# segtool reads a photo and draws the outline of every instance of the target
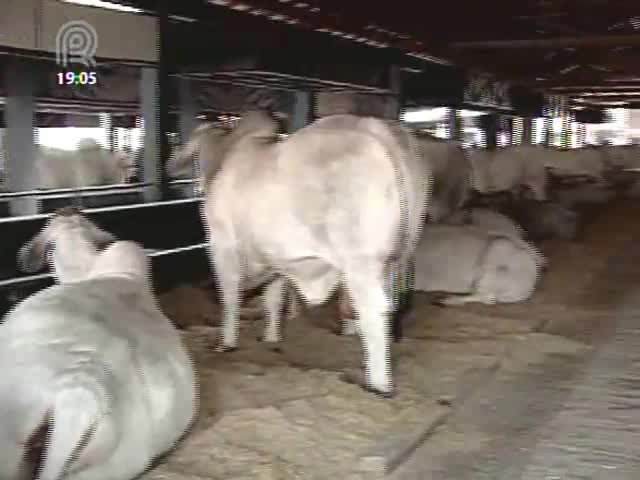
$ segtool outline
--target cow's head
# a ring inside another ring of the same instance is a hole
[[[198,165],[199,175],[201,176],[208,171],[210,164],[212,160],[206,157],[210,156],[210,152],[215,150],[220,140],[226,136],[230,131],[230,127],[223,125],[218,125],[211,122],[204,122],[195,129],[190,136],[187,142],[177,147],[167,166],[167,171],[170,177],[175,178],[188,178],[192,176],[194,166]]]
[[[236,126],[233,131],[234,136],[244,136],[246,135],[254,137],[276,137],[282,131],[281,118],[277,117],[270,109],[264,108],[253,108],[245,112]]]
[[[17,257],[18,268],[27,273],[35,273],[43,268],[49,259],[52,252],[58,243],[69,237],[67,234],[72,232],[87,239],[95,245],[97,249],[101,249],[117,240],[114,236],[98,227],[82,214],[77,207],[64,207],[53,214],[40,231],[19,250]]]

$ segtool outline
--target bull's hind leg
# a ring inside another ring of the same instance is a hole
[[[364,381],[356,380],[363,388],[386,397],[391,397],[394,393],[392,381],[390,355],[389,316],[389,300],[385,292],[382,268],[369,267],[354,269],[346,275],[346,282],[356,313],[356,327],[361,336],[363,348],[365,369]]]
[[[281,321],[283,314],[283,307],[285,303],[285,295],[288,294],[286,287],[286,281],[285,277],[280,276],[267,285],[263,295],[264,307],[266,314],[265,328],[263,336],[261,340],[270,344],[272,349],[278,351],[280,350],[280,344],[282,340],[281,325]]]
[[[345,288],[340,288],[338,295],[339,313],[341,327],[340,334],[347,336],[356,335],[357,331],[356,325],[355,314],[350,296],[349,295]]]
[[[221,333],[221,337],[214,348],[218,352],[228,352],[237,349],[239,334],[239,320],[241,296],[240,285],[240,277],[241,267],[237,251],[233,248],[225,248],[221,243],[222,240],[218,236],[210,246],[211,256],[214,271],[217,278],[217,282],[220,288],[223,307],[223,313]]]
[[[298,294],[293,285],[288,285],[285,291],[286,297],[286,314],[285,316],[287,322],[296,318],[300,315],[301,306],[300,301]]]

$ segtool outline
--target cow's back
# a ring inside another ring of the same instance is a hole
[[[401,213],[404,224],[402,233],[405,237],[402,249],[406,254],[410,254],[416,247],[425,217],[427,206],[432,196],[433,190],[433,171],[431,163],[434,159],[432,155],[423,155],[420,149],[419,142],[413,132],[403,126],[400,122],[380,119],[372,117],[361,117],[353,115],[341,114],[324,117],[311,125],[319,128],[354,129],[372,135],[382,142],[390,154],[388,158],[394,169],[396,183],[401,200]]]
[[[353,141],[343,141],[346,146],[364,145],[375,155],[355,157],[351,167],[339,166],[341,159],[337,165],[337,170],[344,170],[337,175],[345,180],[344,189],[352,185],[358,190],[373,188],[373,184],[378,183],[379,188],[391,188],[399,207],[390,213],[389,221],[393,221],[393,217],[399,215],[401,223],[400,232],[405,238],[403,250],[408,253],[415,248],[425,213],[426,204],[431,192],[431,172],[429,160],[421,157],[413,134],[398,122],[388,121],[375,118],[341,114],[322,118],[288,138],[282,145],[285,149],[292,145],[307,142],[321,149],[323,136],[330,135],[337,141],[344,135],[353,135]],[[317,161],[322,164],[327,163],[327,155],[316,153]],[[336,151],[336,158],[342,157],[339,147]],[[329,176],[326,181],[334,181]]]
[[[324,118],[294,133],[280,143],[249,137],[237,141],[228,151],[206,201],[206,211],[211,235],[219,244],[222,236],[224,243],[245,256],[248,277],[270,269],[285,272],[303,289],[324,277],[327,288],[338,279],[338,273],[347,262],[353,262],[357,258],[376,258],[381,261],[393,254],[406,255],[412,239],[417,238],[424,197],[420,192],[427,188],[420,160],[404,150],[400,140],[410,145],[411,139],[402,137],[402,130],[392,131],[383,121],[343,115]],[[315,280],[304,277],[315,271]],[[313,296],[317,299],[323,295],[314,290]]]

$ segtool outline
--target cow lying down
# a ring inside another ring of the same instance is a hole
[[[516,241],[503,234],[495,233],[476,226],[427,225],[424,229],[415,257],[415,290],[430,292],[443,292],[454,293],[460,295],[446,297],[441,303],[445,305],[457,305],[474,302],[489,304],[518,302],[528,299],[532,294],[539,278],[541,269],[536,251],[522,241]]]
[[[150,287],[148,259],[139,244],[117,240],[99,254],[98,246],[116,238],[98,228],[76,211],[65,208],[49,220],[44,229],[20,250],[18,260],[22,270],[33,272],[43,268],[47,251],[52,248],[52,263],[59,283],[29,297],[8,314],[0,330],[0,426],[0,478],[4,480],[35,478],[42,480],[122,480],[134,478],[148,468],[155,457],[169,450],[193,422],[197,409],[196,380],[190,359],[176,330],[158,308]]]
[[[509,217],[491,209],[485,208],[475,208],[468,210],[459,210],[450,218],[454,225],[466,224],[475,226],[495,234],[503,235],[528,249],[534,254],[539,265],[543,268],[547,268],[547,259],[536,247],[525,239],[525,233],[524,229]]]

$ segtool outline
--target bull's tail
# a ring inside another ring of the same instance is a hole
[[[48,437],[42,455],[39,471],[36,476],[37,480],[59,480],[63,478],[68,468],[76,459],[92,438],[95,433],[101,413],[100,405],[94,393],[82,386],[65,388],[57,394],[54,403],[51,407],[50,414],[45,421],[48,423]]]

